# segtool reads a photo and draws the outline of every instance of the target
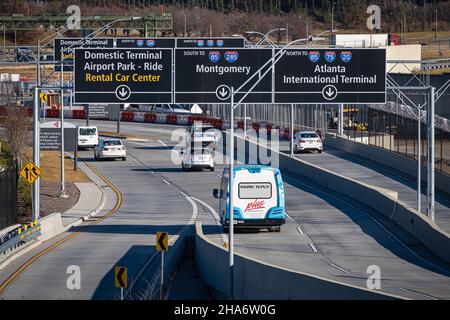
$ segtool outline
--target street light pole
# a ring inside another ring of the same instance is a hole
[[[34,88],[34,95],[33,130],[33,161],[36,166],[40,168],[40,127],[39,116],[40,96],[39,98],[40,89],[37,85]],[[33,192],[32,202],[32,212],[33,220],[39,219],[40,215],[40,178],[38,177],[34,183],[32,188]]]
[[[430,86],[428,97],[428,110],[427,114],[428,118],[428,124],[427,128],[428,132],[427,137],[428,141],[427,142],[428,151],[427,164],[427,211],[428,217],[431,221],[435,221],[435,185],[434,187],[435,179],[435,135],[434,124],[435,102],[435,88]]]
[[[230,120],[230,140],[229,147],[230,145],[229,160],[229,249],[229,290],[229,295],[230,299],[234,299],[234,89],[235,88],[231,87]]]
[[[334,9],[335,3],[334,1],[332,5],[331,18],[331,30],[334,30]]]

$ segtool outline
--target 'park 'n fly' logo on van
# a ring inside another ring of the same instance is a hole
[[[308,56],[310,61],[314,63],[317,63],[315,62],[319,61],[320,57],[320,52],[316,51],[312,51],[310,52],[309,52]]]
[[[239,54],[237,51],[226,51],[224,55],[226,60],[231,63],[232,63],[238,60]]]
[[[218,51],[212,51],[210,52],[209,53],[209,58],[211,62],[215,63],[219,61],[220,57],[220,52]]]
[[[252,202],[248,203],[244,211],[245,212],[249,212],[257,210],[265,209],[265,201],[263,200],[258,201],[258,199],[256,199]]]

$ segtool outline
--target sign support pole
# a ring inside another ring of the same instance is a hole
[[[339,104],[338,113],[338,136],[343,136],[343,117],[344,119],[343,110],[343,104]]]
[[[417,119],[418,123],[417,132],[417,144],[418,148],[417,155],[417,210],[420,214],[421,212],[421,156],[422,158],[421,151],[421,117],[420,106],[418,109],[418,115]]]
[[[434,173],[435,165],[435,139],[434,124],[435,102],[435,87],[430,87],[428,102],[428,129],[427,140],[428,153],[427,162],[427,210],[428,218],[432,221],[436,220],[435,219],[435,171]]]
[[[229,155],[230,159],[229,172],[229,235],[229,287],[229,298],[233,300],[234,294],[234,233],[233,235],[234,229],[234,89],[235,88],[231,87],[231,95],[230,130],[230,150]]]
[[[120,124],[121,106],[120,104],[116,105],[118,106],[117,117],[117,127],[116,131],[118,135],[120,132]]]
[[[36,166],[40,167],[40,125],[39,121],[40,101],[39,93],[40,91],[37,85],[34,89],[34,101],[33,124],[33,161]],[[40,215],[40,179],[38,178],[34,183],[32,187],[33,193],[32,202],[32,212],[33,220],[39,219]]]
[[[163,293],[164,275],[164,251],[161,251],[161,268],[160,285],[160,300],[163,300]]]
[[[244,104],[244,139],[248,138],[247,137],[247,104]]]
[[[89,126],[90,114],[90,107],[88,103],[86,106],[86,126]]]
[[[61,63],[61,75],[60,82],[61,90],[60,92],[61,96],[60,100],[61,106],[60,114],[61,124],[61,182],[60,193],[59,197],[63,198],[67,198],[68,197],[65,193],[65,176],[64,155],[64,99],[63,101],[64,95],[64,88],[63,90],[64,82],[64,76],[63,63]]]
[[[294,155],[294,151],[293,153],[294,147],[294,104],[291,104],[291,108],[290,112],[291,118],[290,138],[290,156],[293,157]]]
[[[125,300],[124,299],[124,288],[122,287],[120,288],[121,292],[121,301]]]

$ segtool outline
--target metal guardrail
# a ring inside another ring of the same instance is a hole
[[[8,252],[8,250],[11,251],[25,244],[25,243],[35,239],[41,235],[41,227],[40,223],[36,220],[28,224],[14,229],[4,234],[0,235],[0,257]]]

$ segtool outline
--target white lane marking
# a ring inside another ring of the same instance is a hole
[[[215,209],[205,202],[197,198],[193,197],[191,198],[196,201],[197,201],[201,204],[208,208],[208,209],[215,219],[216,220],[216,224],[220,226],[221,225],[220,220],[218,213],[214,210]],[[228,242],[228,239],[224,233],[221,233],[221,237],[224,244]]]
[[[183,196],[188,197],[184,192],[180,191],[179,191]]]
[[[327,195],[332,198],[348,206],[370,218],[374,222],[384,231],[400,244],[403,248],[420,260],[433,267],[438,269],[446,274],[449,274],[448,270],[446,270],[435,264],[427,260],[416,253],[405,244],[396,236],[388,230],[378,221],[370,215],[350,203],[343,200],[327,192],[318,189],[310,185],[304,183],[298,180],[287,175],[282,178],[288,179],[314,190],[320,193]]]
[[[140,164],[137,160],[133,158],[133,161],[139,164]]]
[[[163,179],[161,180],[167,184],[167,185],[171,185],[172,184],[167,181],[168,180]]]
[[[436,297],[423,293],[409,289],[400,287],[399,287],[396,289],[400,290],[422,296],[427,297],[434,300],[440,300],[438,299],[440,298]]]
[[[291,220],[292,218],[286,213],[285,212],[286,217]]]
[[[163,142],[160,140],[158,140],[159,143],[165,147],[167,147],[167,145]]]
[[[296,228],[300,234],[304,235],[305,234],[301,227],[299,226],[296,227]]]
[[[131,144],[135,144],[144,146],[148,147],[152,147],[153,146],[147,143],[145,143],[134,141],[128,141],[127,143]]]
[[[145,270],[146,270],[148,266],[154,259],[159,253],[158,252],[154,252],[150,257],[144,264],[142,268],[140,269],[138,273],[133,279],[130,285],[128,290],[126,291],[126,295],[131,298],[131,291],[136,282],[139,280]],[[192,214],[190,219],[188,223],[180,230],[179,235],[183,234],[184,230],[194,223],[197,218],[198,214],[198,207],[197,205],[190,197],[186,196],[186,199],[191,203],[192,207]],[[176,240],[176,236],[172,236],[169,240],[169,246],[173,244]],[[157,279],[159,276],[155,278]]]
[[[331,266],[339,270],[340,270],[345,273],[350,274],[350,271],[347,270],[333,263],[330,263],[330,267]]]
[[[318,251],[314,245],[313,243],[309,243],[309,245],[315,254],[316,253],[318,252]]]

